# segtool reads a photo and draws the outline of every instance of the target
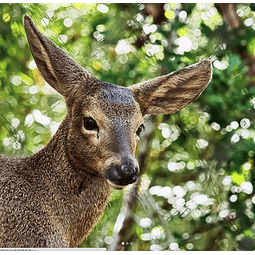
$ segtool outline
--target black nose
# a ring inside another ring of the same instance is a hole
[[[107,171],[106,177],[113,183],[121,186],[125,186],[129,184],[134,183],[138,178],[139,171],[139,167],[135,165],[132,161],[124,161],[123,164],[119,165],[112,164]]]

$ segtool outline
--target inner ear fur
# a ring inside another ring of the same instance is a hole
[[[59,47],[50,40],[39,31],[32,20],[28,15],[25,15],[24,20],[24,25],[28,40],[31,51],[38,68],[40,72],[44,78],[47,82],[49,84],[61,94],[64,96],[68,96],[72,89],[77,86],[85,80],[90,79],[97,79],[89,73],[69,56]]]
[[[129,88],[133,94],[134,98],[139,104],[143,115],[150,114],[171,114],[176,112],[185,107],[192,102],[199,96],[209,83],[212,77],[212,68],[210,60],[205,60],[197,64],[192,65],[166,75],[161,76],[151,80],[139,83],[134,85]]]

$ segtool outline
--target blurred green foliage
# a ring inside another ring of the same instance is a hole
[[[214,4],[164,4],[165,21],[159,25],[153,24],[153,18],[144,13],[145,4],[58,4],[42,4],[0,3],[0,153],[11,156],[27,156],[35,153],[43,147],[55,132],[66,113],[66,107],[62,97],[47,85],[39,74],[29,50],[23,26],[23,15],[29,14],[43,33],[64,49],[82,65],[101,80],[126,86],[170,72],[210,57],[213,64],[213,78],[211,83],[199,98],[188,107],[173,115],[159,116],[155,118],[147,117],[145,122],[146,129],[142,137],[138,153],[144,153],[143,173],[136,203],[132,210],[133,222],[127,229],[121,244],[125,250],[255,250],[255,196],[254,191],[255,179],[254,156],[255,127],[254,122],[255,95],[254,76],[247,76],[249,62],[239,54],[245,51],[255,58],[255,4],[237,3],[237,12],[242,21],[241,27],[234,30],[228,28],[218,10]],[[82,245],[89,247],[105,247],[110,248],[120,227],[125,211],[129,188],[122,191],[114,191],[102,219]]]

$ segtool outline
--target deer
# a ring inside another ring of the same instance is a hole
[[[64,97],[67,108],[67,113],[57,131],[43,149],[29,157],[9,157],[0,154],[0,247],[21,247],[54,248],[77,247],[88,235],[101,218],[113,189],[121,189],[138,181],[140,169],[136,158],[136,149],[140,134],[144,128],[144,116],[150,114],[172,114],[187,106],[199,96],[209,83],[212,77],[212,70],[211,61],[207,59],[179,70],[127,87],[117,85],[101,81],[80,65],[62,49],[41,33],[29,15],[24,15],[24,26],[30,48],[37,67],[46,82]]]

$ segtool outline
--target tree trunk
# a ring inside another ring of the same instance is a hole
[[[159,25],[166,21],[166,18],[164,14],[164,3],[145,3],[143,12],[144,16],[152,16],[153,18],[153,23],[157,25]],[[138,37],[136,42],[135,45],[137,48],[141,48],[149,37],[149,35],[144,33],[143,31],[142,31],[140,36]]]
[[[216,3],[217,10],[218,9],[222,16],[224,21],[232,30],[240,28],[242,26],[242,22],[240,18],[237,13],[236,4],[234,3],[218,3],[217,5]],[[249,67],[249,71],[247,73],[248,76],[255,76],[255,57],[248,54],[247,50],[243,51],[238,51],[238,49],[237,48],[237,53],[239,54],[242,59],[246,60]],[[254,86],[255,84],[255,83],[253,84]]]

